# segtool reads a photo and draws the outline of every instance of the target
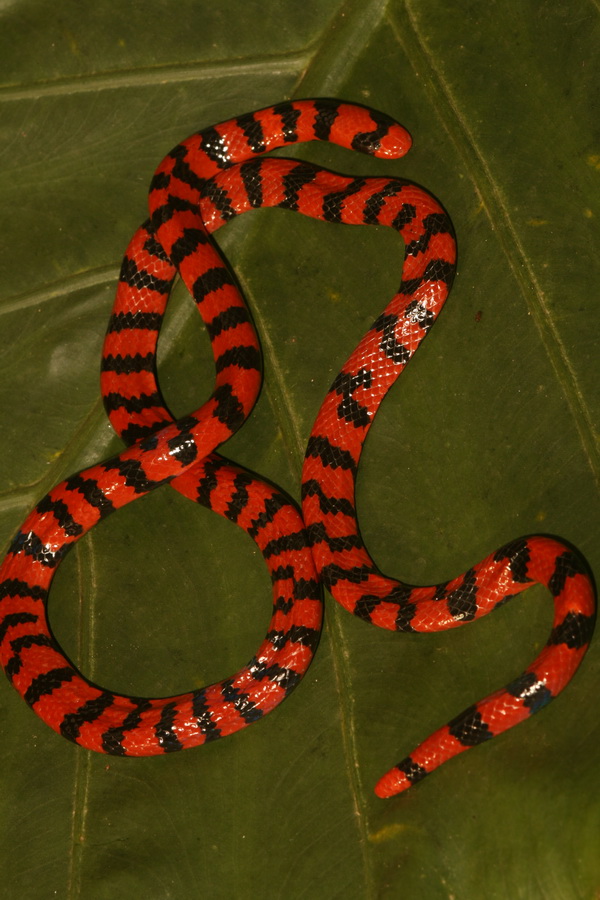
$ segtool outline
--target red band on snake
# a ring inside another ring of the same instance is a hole
[[[369,555],[359,534],[355,502],[355,480],[363,444],[381,401],[431,327],[449,293],[455,270],[456,251],[451,223],[445,211],[427,191],[400,178],[348,178],[296,160],[261,158],[269,150],[311,140],[323,140],[390,160],[402,156],[411,145],[407,132],[387,116],[363,107],[327,100],[307,100],[280,104],[200,131],[172,150],[157,169],[150,191],[150,220],[137,231],[126,252],[103,353],[102,392],[113,427],[130,446],[118,456],[66,479],[40,502],[19,531],[0,570],[0,660],[9,679],[38,715],[60,734],[89,749],[117,755],[153,755],[194,746],[234,732],[259,719],[281,702],[305,674],[318,643],[322,618],[320,581],[348,611],[383,628],[401,631],[432,631],[451,628],[479,618],[534,583],[546,584],[554,600],[554,623],[548,642],[536,660],[509,685],[471,707],[435,733],[381,779],[375,790],[382,798],[406,789],[451,757],[508,729],[549,703],[571,679],[589,644],[596,614],[593,582],[579,553],[562,542],[541,535],[514,540],[456,579],[430,587],[414,587],[383,576]],[[231,678],[177,697],[153,699],[120,695],[92,684],[65,658],[48,625],[46,606],[51,579],[66,551],[102,517],[165,483],[243,527],[262,550],[273,580],[273,612],[266,638],[251,661]],[[330,387],[309,438],[302,478],[303,516],[281,491],[213,452],[248,418],[262,383],[260,348],[245,303],[233,277],[209,235],[238,214],[265,206],[288,208],[330,222],[389,225],[404,238],[405,254],[399,290],[362,340]],[[215,388],[209,400],[195,413],[175,421],[164,403],[156,377],[156,344],[171,286],[177,272],[187,286],[209,331],[216,368]]]

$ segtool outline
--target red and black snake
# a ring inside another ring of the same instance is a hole
[[[456,627],[484,615],[534,583],[546,584],[554,600],[554,623],[544,650],[523,674],[440,729],[378,781],[375,793],[386,798],[412,785],[449,758],[508,729],[546,705],[571,679],[589,645],[595,620],[595,591],[584,561],[572,547],[544,535],[517,539],[453,580],[430,587],[414,587],[383,576],[364,547],[357,524],[355,481],[363,444],[380,403],[433,324],[449,292],[455,272],[455,242],[448,214],[426,190],[400,178],[342,176],[302,161],[262,156],[272,149],[318,139],[387,159],[399,158],[411,147],[408,133],[389,117],[361,106],[330,100],[286,102],[204,129],[174,148],[161,163],[150,186],[150,218],[135,234],[125,255],[102,358],[102,394],[113,426],[129,447],[117,456],[67,478],[42,499],[19,530],[0,569],[0,661],[10,681],[36,713],[57,732],[89,749],[121,756],[155,755],[190,747],[230,734],[261,718],[285,698],[306,672],[319,641],[322,619],[321,583],[348,611],[383,628],[400,631],[433,631]],[[52,634],[46,610],[50,581],[65,554],[100,518],[165,483],[243,527],[261,549],[273,581],[273,611],[267,635],[251,661],[231,678],[180,696],[156,699],[120,695],[91,683],[67,659]],[[405,252],[400,287],[336,377],[322,405],[309,438],[302,475],[302,514],[280,490],[213,452],[245,422],[257,398],[261,382],[261,350],[245,302],[210,233],[244,211],[267,206],[289,209],[330,222],[389,225],[404,238]],[[193,296],[210,336],[216,369],[215,387],[208,401],[193,413],[176,421],[165,406],[156,377],[156,345],[171,286],[178,273]]]

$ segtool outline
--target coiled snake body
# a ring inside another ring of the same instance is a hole
[[[230,734],[263,717],[289,694],[306,672],[318,643],[322,619],[321,582],[348,611],[381,627],[401,631],[430,631],[452,628],[481,617],[535,582],[547,585],[554,599],[554,623],[546,647],[523,674],[440,729],[380,780],[375,791],[384,798],[405,789],[451,757],[513,726],[547,704],[570,681],[586,650],[594,627],[595,597],[591,579],[579,554],[562,542],[542,536],[524,537],[498,550],[463,575],[431,587],[412,587],[384,576],[368,554],[358,528],[354,495],[356,474],[364,441],[381,401],[432,326],[450,290],[455,271],[455,242],[448,214],[426,190],[400,178],[341,176],[301,161],[262,156],[271,149],[319,139],[387,159],[401,157],[411,145],[407,132],[387,116],[363,107],[327,100],[307,100],[280,104],[200,131],[173,149],[159,166],[150,189],[150,218],[135,234],[125,255],[102,358],[102,391],[110,421],[129,447],[119,455],[68,478],[43,498],[21,527],[0,570],[0,661],[10,681],[37,714],[56,731],[85,748],[116,755],[154,755],[190,747]],[[72,545],[104,516],[164,483],[243,527],[261,549],[273,581],[273,611],[266,637],[249,663],[228,679],[177,697],[153,699],[120,695],[90,683],[67,659],[52,634],[45,609],[55,569]],[[209,234],[240,213],[264,206],[286,208],[330,222],[388,225],[401,234],[406,249],[399,289],[337,375],[321,407],[308,442],[302,476],[302,514],[281,491],[214,452],[247,420],[261,385],[261,350],[244,299]],[[216,369],[214,392],[201,408],[176,421],[165,407],[156,378],[156,347],[164,310],[176,273],[184,280],[209,331]]]

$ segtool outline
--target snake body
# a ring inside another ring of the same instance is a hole
[[[389,117],[364,107],[328,100],[286,102],[204,129],[173,148],[157,169],[149,192],[149,219],[135,234],[125,254],[102,357],[101,389],[110,422],[128,446],[121,454],[66,479],[42,499],[19,530],[0,569],[0,661],[10,681],[36,713],[56,731],[87,749],[123,756],[155,755],[194,746],[232,733],[262,718],[285,698],[305,674],[318,644],[322,620],[322,583],[348,611],[380,627],[401,631],[433,631],[456,627],[484,615],[536,582],[547,586],[554,600],[554,624],[545,648],[527,670],[502,689],[458,715],[383,776],[375,788],[378,796],[390,796],[412,785],[449,758],[506,730],[547,704],[570,681],[590,642],[595,617],[595,593],[584,562],[575,549],[551,537],[531,536],[513,541],[458,577],[431,587],[413,587],[382,575],[359,536],[354,484],[364,441],[380,403],[433,324],[448,295],[455,272],[456,252],[451,220],[440,205],[426,190],[398,177],[345,177],[299,160],[263,157],[269,150],[317,139],[386,159],[400,158],[411,147],[408,133]],[[184,495],[245,528],[263,554],[273,582],[273,610],[266,637],[251,661],[232,677],[179,696],[155,699],[121,695],[93,684],[69,662],[52,634],[45,609],[52,577],[65,554],[100,518],[167,482]],[[260,345],[241,291],[210,235],[234,217],[260,207],[281,207],[332,223],[389,225],[403,237],[405,249],[400,288],[354,350],[327,393],[310,435],[302,473],[302,513],[282,491],[219,455],[215,450],[245,423],[262,385]],[[208,329],[217,374],[211,396],[196,412],[175,421],[162,398],[156,375],[156,342],[175,275],[183,279]]]

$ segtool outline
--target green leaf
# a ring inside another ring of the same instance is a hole
[[[414,146],[406,160],[387,164],[323,145],[300,146],[298,155],[346,173],[399,175],[423,184],[441,199],[453,219],[459,242],[459,276],[439,323],[388,397],[371,432],[359,477],[359,511],[366,542],[383,570],[415,584],[450,579],[514,536],[542,531],[561,535],[581,548],[595,572],[600,572],[598,420],[600,148],[598,127],[598,6],[590,3],[365,0],[117,2],[15,0],[0,8],[2,260],[0,540],[4,549],[31,506],[59,480],[121,448],[104,415],[98,385],[100,353],[123,250],[145,215],[147,185],[157,164],[174,144],[199,128],[289,97],[330,96],[367,103],[399,119],[413,134]],[[371,792],[376,779],[432,730],[520,672],[546,642],[552,607],[544,592],[531,592],[471,627],[440,635],[384,634],[347,614],[328,597],[323,638],[313,666],[296,692],[262,724],[192,752],[141,760],[104,758],[68,744],[42,724],[6,683],[0,690],[2,889],[6,897],[286,898],[592,898],[600,881],[597,685],[600,661],[596,643],[566,693],[533,721],[454,761],[400,798],[382,802]],[[253,544],[232,526],[165,489],[131,504],[93,530],[62,565],[52,590],[49,612],[56,635],[89,678],[120,691],[157,696],[189,689],[232,673],[250,657],[263,637],[271,605],[268,573]],[[242,283],[260,331],[265,357],[265,385],[255,413],[223,452],[298,495],[301,461],[314,416],[332,378],[398,284],[403,248],[385,229],[341,228],[275,210],[261,210],[224,228],[218,239]],[[211,391],[212,369],[206,336],[189,299],[177,289],[161,343],[161,385],[178,415],[196,408]]]

